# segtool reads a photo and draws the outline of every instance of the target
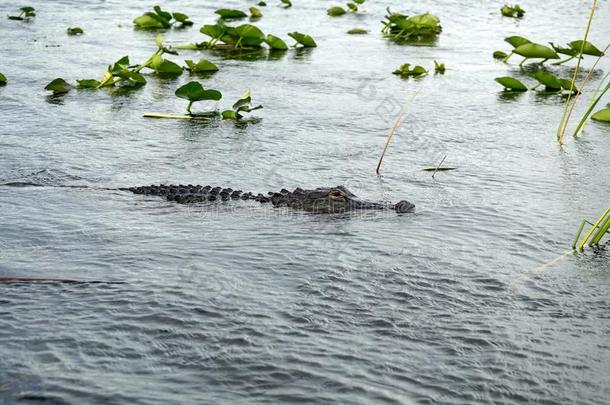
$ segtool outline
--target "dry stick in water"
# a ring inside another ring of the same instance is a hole
[[[575,96],[569,112],[568,111],[570,104],[572,93],[572,91],[569,93],[565,106],[563,115],[559,127],[557,135],[558,144],[563,145],[563,139],[568,123],[576,102],[578,98]],[[588,38],[588,36],[592,22],[597,4],[597,0],[593,0],[591,11],[585,33],[583,41],[572,80],[571,88],[570,90],[573,90],[577,77],[583,55],[584,48]],[[582,87],[580,90],[582,91]]]
[[[434,171],[432,175],[432,178],[436,177],[435,176],[435,175],[439,169],[441,167],[447,156],[448,155],[445,155],[439,164]]]
[[[385,144],[384,148],[377,165],[376,169],[376,173],[379,177],[380,173],[380,168],[385,154],[393,137],[395,134],[398,127],[401,123],[408,108],[412,103],[416,96],[417,96],[421,89],[418,89],[405,104],[397,117],[388,137]]]

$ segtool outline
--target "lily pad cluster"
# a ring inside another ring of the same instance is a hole
[[[29,20],[37,15],[34,8],[30,6],[25,6],[20,8],[20,12],[18,15],[14,15],[8,16],[9,21],[10,20],[16,20],[18,21]]]
[[[544,94],[558,94],[564,92],[575,93],[579,92],[569,79],[559,78],[551,72],[541,70],[528,75],[530,77],[538,82],[531,90],[535,90],[542,86]],[[507,76],[495,78],[496,82],[503,86],[505,91],[514,92],[524,92],[528,90],[528,87],[518,79]]]
[[[515,18],[521,18],[525,15],[525,11],[517,4],[513,5],[515,6],[510,6],[505,4],[501,9],[501,13],[503,16]]]
[[[398,75],[404,78],[414,77],[415,78],[423,77],[429,73],[429,70],[419,65],[415,65],[412,69],[410,64],[407,63],[400,66],[397,70],[393,71],[393,74]],[[445,64],[440,63],[435,60],[434,63],[434,69],[436,74],[444,74],[446,70]]]
[[[152,12],[147,12],[133,20],[133,22],[138,28],[147,29],[167,29],[177,24],[180,26],[188,26],[193,25],[193,22],[189,20],[189,16],[180,12],[168,12],[163,10],[158,6],[155,5]]]
[[[502,59],[505,63],[512,55],[516,54],[524,57],[520,64],[521,67],[528,59],[542,59],[540,65],[550,59],[561,59],[559,54],[567,55],[568,58],[554,64],[561,64],[578,57],[582,50],[582,55],[601,56],[605,54],[588,41],[579,40],[570,42],[567,47],[559,47],[551,43],[551,47],[533,42],[526,38],[521,36],[511,36],[504,39],[508,43],[513,47],[512,51],[508,54],[502,51],[495,51],[493,55],[495,59]]]
[[[345,14],[349,12],[357,12],[359,8],[358,6],[363,4],[366,0],[354,0],[347,3],[346,4],[347,9],[340,6],[336,6],[332,7],[327,10],[327,14],[331,16],[340,16]]]
[[[206,89],[198,82],[192,81],[180,87],[175,91],[175,95],[180,98],[188,100],[187,110],[190,115],[194,115],[191,110],[193,103],[207,100],[214,101],[218,101],[223,97],[220,91],[212,89]],[[204,114],[197,114],[209,117],[218,116],[227,119],[239,120],[243,118],[243,113],[247,113],[257,109],[262,108],[262,105],[252,106],[251,101],[251,93],[249,88],[233,105],[231,109],[228,109],[219,114],[216,112],[208,112]]]
[[[395,40],[410,41],[426,40],[433,39],[442,32],[442,27],[440,24],[440,19],[436,16],[429,13],[422,14],[409,17],[403,14],[391,12],[387,7],[388,14],[382,22],[383,25],[382,32],[387,38],[391,38]]]

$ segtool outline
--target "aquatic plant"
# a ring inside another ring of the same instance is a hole
[[[393,71],[393,74],[398,75],[402,77],[421,77],[428,74],[428,70],[421,66],[417,65],[411,69],[411,64],[406,63],[401,65],[397,70]]]
[[[284,3],[284,8],[288,8],[292,7],[292,3],[291,0],[280,0],[283,5]]]
[[[365,1],[366,0],[353,0],[353,2],[350,2],[346,3],[347,9],[344,8],[339,6],[329,7],[331,8],[327,9],[327,14],[331,16],[340,16],[346,14],[348,11],[353,12],[357,12],[358,10],[358,5],[362,5]]]
[[[503,86],[505,91],[518,92],[524,92],[528,90],[527,86],[526,86],[519,80],[515,78],[507,76],[502,77],[498,77],[494,79],[498,83]]]
[[[388,7],[387,10],[388,14],[382,22],[383,26],[382,31],[385,37],[397,40],[403,40],[414,41],[425,39],[430,39],[435,37],[442,32],[442,28],[439,18],[429,13],[422,14],[409,17],[399,13],[392,13]]]
[[[444,74],[446,70],[445,64],[444,63],[440,63],[435,60],[434,59],[435,70],[435,74]]]
[[[311,36],[297,32],[291,32],[293,33],[291,33],[286,34],[295,40],[298,43],[294,45],[296,47],[299,43],[303,47],[317,47],[317,45],[315,41]]]
[[[610,105],[609,103],[606,107],[593,114],[591,117],[592,120],[603,122],[610,123]]]
[[[513,5],[515,6],[510,6],[505,4],[501,9],[501,13],[503,16],[517,18],[521,18],[525,15],[525,11],[517,4]]]
[[[363,35],[368,34],[369,31],[365,29],[359,28],[353,28],[349,30],[345,33],[352,35]]]
[[[540,86],[545,86],[544,92],[549,93],[559,93],[565,90],[575,94],[579,90],[574,86],[572,84],[570,80],[558,78],[553,73],[546,71],[538,71],[530,75],[539,83],[532,89],[534,90]]]
[[[247,14],[244,12],[240,10],[234,9],[219,9],[215,11],[214,12],[214,13],[219,15],[221,19],[228,20],[247,18]]]
[[[581,40],[577,40],[569,43],[567,48],[554,45],[553,43],[550,43],[552,47],[557,53],[569,56],[564,60],[552,64],[555,65],[559,65],[567,62],[573,59],[578,58],[582,59],[584,55],[587,55],[597,57],[601,57],[605,55],[603,51],[600,50],[594,45],[590,42]]]
[[[28,20],[36,16],[36,13],[34,8],[30,6],[25,6],[20,8],[20,14],[16,15],[8,16],[8,19],[13,20],[17,20],[21,21],[24,20]]]
[[[199,31],[213,39],[196,44],[191,44],[179,46],[176,48],[185,49],[203,49],[214,48],[218,49],[218,44],[220,41],[225,49],[242,48],[260,48],[263,43],[266,43],[271,49],[284,50],[288,48],[284,41],[278,37],[270,34],[266,36],[259,28],[252,24],[245,24],[235,27],[226,25],[221,19],[217,24],[209,25],[204,25]]]
[[[191,60],[185,60],[186,65],[188,70],[194,73],[207,72],[215,72],[219,70],[218,66],[212,62],[206,59],[201,58],[196,64]]]
[[[609,206],[594,224],[584,219],[583,219],[579,227],[575,238],[572,244],[572,249],[582,252],[588,241],[589,247],[598,246],[604,236],[610,232],[610,208]],[[581,240],[580,237],[586,224],[592,225],[590,229]]]
[[[45,86],[45,90],[52,91],[54,95],[55,94],[64,94],[69,92],[73,87],[73,86],[68,83],[62,78],[57,78],[53,80],[50,83]]]
[[[180,26],[188,26],[193,25],[193,23],[186,14],[178,12],[168,12],[163,10],[158,6],[155,5],[152,12],[147,12],[133,20],[133,22],[138,28],[147,29],[166,29],[171,27],[176,24],[180,24]]]
[[[591,115],[596,107],[604,96],[610,89],[610,80],[608,80],[610,73],[608,73],[600,83],[595,91],[592,96],[587,108],[575,130],[573,136],[576,137],[580,132],[589,118],[590,117],[593,119]],[[602,118],[607,117],[606,113],[603,109],[594,114],[596,120],[601,121],[606,121]]]
[[[556,51],[544,45],[530,41],[529,39],[519,36],[513,36],[505,38],[506,42],[513,46],[513,50],[504,57],[503,61],[507,62],[512,55],[516,54],[524,57],[520,64],[521,67],[528,59],[543,59],[538,63],[542,64],[550,59],[560,59]]]
[[[7,78],[6,77],[3,73],[0,72],[0,86],[3,86],[7,84],[8,82]]]
[[[85,32],[79,27],[69,27],[67,30],[67,34],[71,36],[80,35],[81,35]]]
[[[249,8],[251,19],[260,19],[263,15],[261,11],[257,8],[253,6]]]
[[[192,114],[191,109],[193,103],[200,101],[212,100],[217,101],[222,98],[222,94],[218,90],[210,89],[204,89],[200,82],[192,81],[180,87],[175,91],[175,95],[180,98],[188,100],[188,104],[186,109],[189,114]]]
[[[221,115],[223,119],[228,119],[239,120],[243,118],[242,113],[248,113],[257,109],[264,108],[260,105],[253,107],[251,105],[251,92],[248,88],[245,93],[233,104],[232,109],[223,111]]]
[[[258,6],[265,7],[267,5],[265,1],[259,1],[257,4]]]

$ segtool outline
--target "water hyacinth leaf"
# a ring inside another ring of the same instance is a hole
[[[0,72],[0,85],[6,85],[8,81],[7,80],[6,76]]]
[[[201,34],[207,35],[215,39],[221,38],[227,32],[227,28],[218,24],[214,24],[216,25],[204,25],[200,30]]]
[[[118,76],[121,80],[121,85],[127,87],[131,87],[133,88],[142,86],[146,84],[146,80],[143,75],[138,72],[132,71],[126,69],[121,72]]]
[[[332,7],[327,10],[327,14],[331,16],[339,16],[343,15],[347,13],[348,12],[341,7],[337,6],[333,7]]]
[[[285,7],[288,8],[292,6],[292,4],[291,0],[281,0],[282,3],[285,4]]]
[[[93,79],[83,79],[81,80],[77,80],[77,88],[82,89],[97,89],[101,82],[97,80]]]
[[[160,7],[161,6],[154,6],[153,9],[155,12],[160,18],[169,22],[170,21],[172,17],[171,13],[163,11]]]
[[[262,17],[262,13],[258,8],[254,7],[250,7],[249,10],[251,17],[257,19]]]
[[[197,73],[198,72],[214,72],[219,70],[218,66],[208,60],[201,58],[196,64],[191,60],[185,60],[188,69],[193,72]]]
[[[354,35],[363,35],[368,34],[369,31],[365,29],[359,28],[354,28],[347,31],[347,34]]]
[[[192,81],[180,87],[175,91],[175,95],[180,98],[193,102],[197,101],[212,100],[219,101],[222,97],[222,95],[219,91],[211,89],[205,90],[200,83],[195,81]]]
[[[516,48],[522,45],[527,44],[533,42],[528,39],[521,36],[511,36],[504,39],[504,41],[508,43],[514,48]]]
[[[595,113],[591,116],[591,119],[597,121],[610,123],[610,108],[605,108]]]
[[[48,84],[46,85],[44,89],[47,90],[52,91],[54,95],[55,94],[63,94],[68,92],[74,87],[68,83],[62,78],[56,78]]]
[[[528,89],[522,82],[517,79],[507,76],[503,76],[505,77],[500,77],[493,79],[497,82],[504,87],[505,90],[516,91],[527,91]]]
[[[566,55],[574,57],[577,56],[580,51],[580,48],[577,50],[571,48],[567,48],[559,46],[557,46],[553,43],[550,43],[551,46],[557,53]]]
[[[502,51],[495,51],[493,54],[493,58],[496,59],[505,59],[509,55]]]
[[[110,74],[114,76],[118,76],[121,72],[128,69],[129,65],[129,57],[125,56],[110,66],[108,70]]]
[[[156,55],[151,58],[151,67],[157,74],[166,75],[179,75],[183,73],[183,68],[177,64],[164,58],[159,55]]]
[[[134,19],[133,22],[138,28],[146,29],[169,28],[170,26],[169,21],[165,21],[156,14],[154,13],[148,12],[143,15]]]
[[[242,40],[242,42],[247,44],[254,45],[262,43],[265,39],[264,33],[257,27],[253,25],[249,24],[244,24],[234,28],[235,34],[239,36]]]
[[[84,33],[84,31],[79,27],[69,27],[67,30],[67,34],[72,36],[76,35],[80,35]]]
[[[567,91],[571,91],[574,93],[579,93],[579,91],[575,84],[572,83],[572,81],[566,79],[562,79],[560,78],[558,79],[560,83],[562,88]]]
[[[400,66],[397,70],[393,71],[393,74],[399,75],[402,77],[418,77],[426,75],[429,72],[421,66],[417,65],[412,69],[410,68],[410,64],[407,63]]]
[[[305,47],[316,47],[317,45],[313,38],[311,36],[307,35],[297,32],[291,32],[293,33],[288,33],[288,36],[292,37],[292,38]]]
[[[435,73],[440,74],[444,74],[446,70],[445,64],[441,63],[438,63],[435,59],[434,61],[435,69]]]
[[[183,25],[193,25],[193,22],[189,20],[189,16],[183,13],[179,12],[173,12],[172,15],[175,20]]]
[[[277,50],[287,50],[288,48],[287,44],[280,38],[276,36],[269,34],[268,34],[265,40],[265,41],[269,46],[271,48]]]
[[[358,7],[355,3],[349,2],[348,1],[347,5],[350,9],[352,12],[356,12],[358,11]]]
[[[576,40],[578,41],[573,41],[568,44],[570,48],[577,52],[577,54],[581,52],[581,48],[583,54],[598,57],[604,56],[604,53],[596,47],[589,41],[584,42],[584,48],[582,40]]]
[[[236,111],[232,110],[226,110],[221,113],[223,119],[229,119],[236,120],[238,119],[238,115]]]
[[[238,100],[234,103],[232,107],[235,111],[239,111],[241,107],[247,106],[250,104],[251,100],[251,93],[250,89],[247,89]]]
[[[559,59],[558,54],[552,49],[546,46],[540,44],[534,43],[528,43],[521,45],[514,49],[513,52],[526,58],[554,59]]]
[[[240,10],[232,9],[219,9],[214,12],[214,13],[218,14],[222,19],[239,19],[247,17],[246,13]]]
[[[547,88],[549,90],[562,90],[562,84],[558,78],[550,72],[542,71],[538,71],[531,76]]]

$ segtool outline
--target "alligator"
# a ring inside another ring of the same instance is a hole
[[[415,205],[405,200],[393,204],[382,202],[370,202],[361,200],[346,188],[341,186],[311,189],[296,188],[293,192],[283,189],[279,192],[270,192],[265,195],[218,187],[195,185],[175,185],[154,185],[137,187],[119,188],[119,190],[128,191],[138,194],[160,196],[164,197],[168,200],[183,204],[190,204],[217,201],[240,200],[252,200],[262,203],[270,203],[275,207],[287,207],[314,213],[339,213],[356,210],[385,209],[391,209],[399,213],[405,213],[414,210]]]

